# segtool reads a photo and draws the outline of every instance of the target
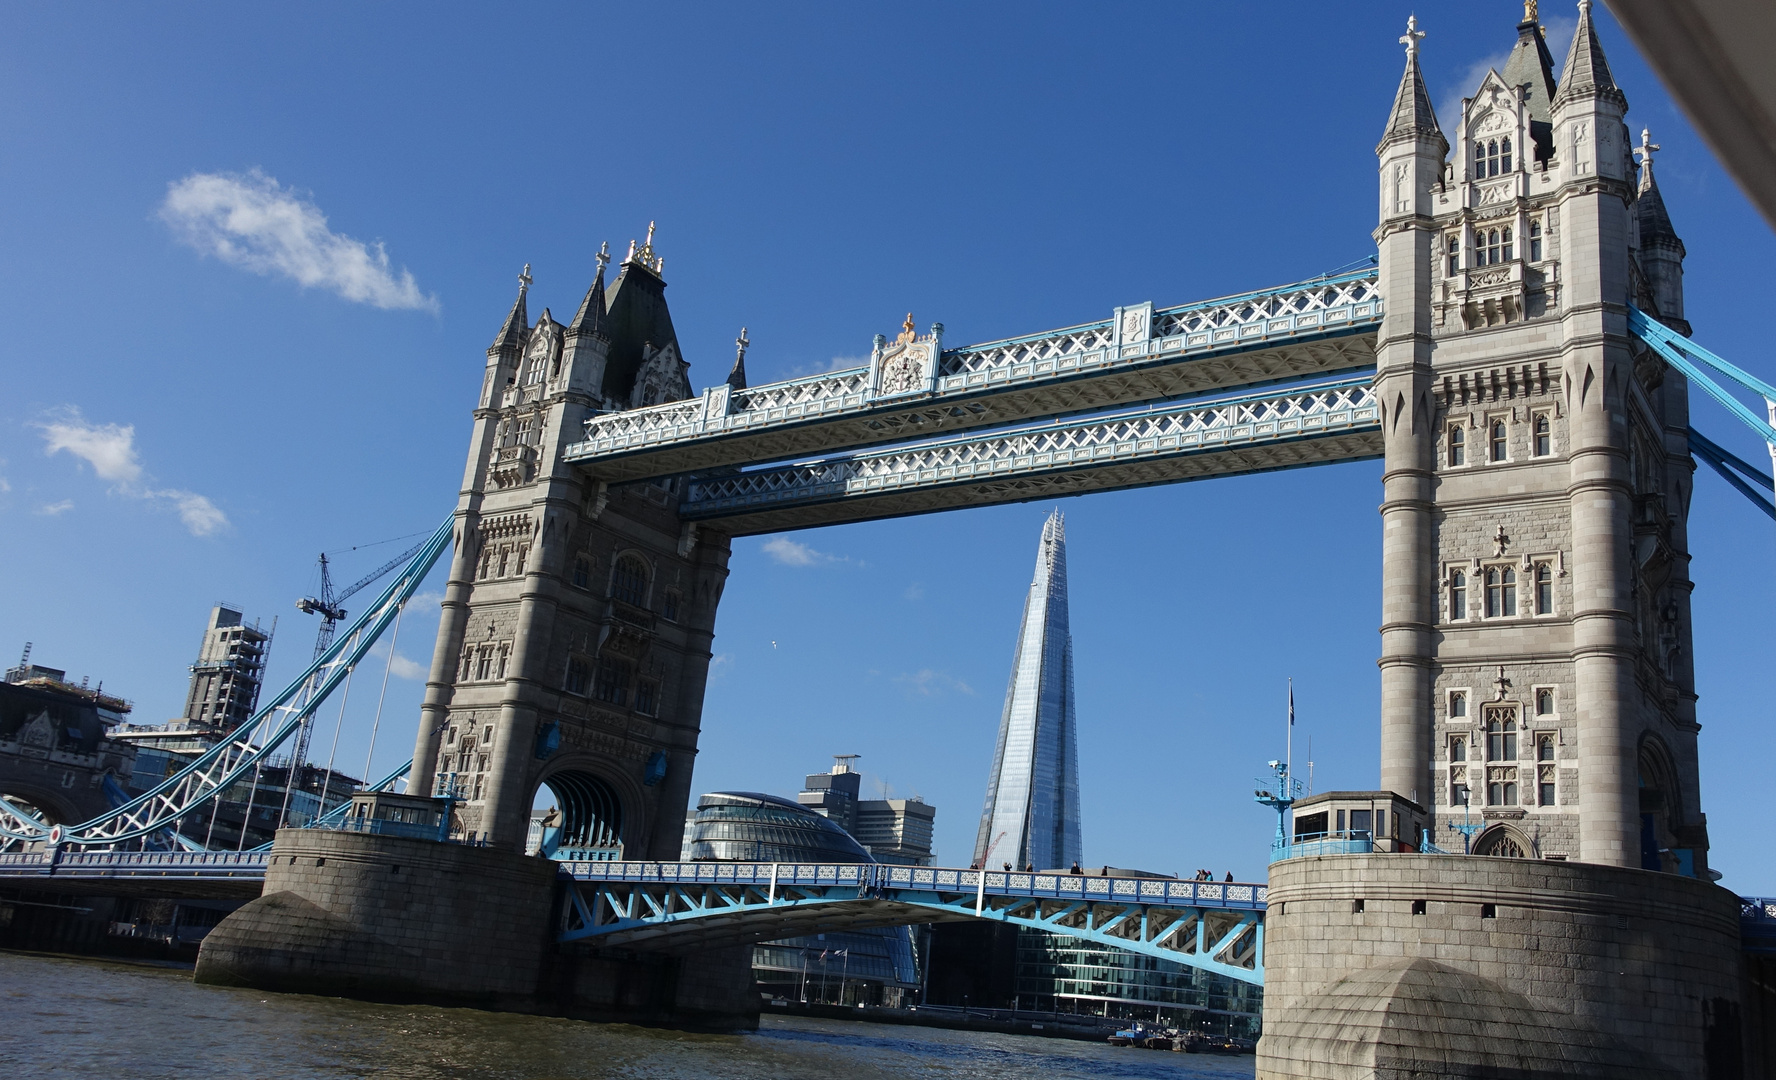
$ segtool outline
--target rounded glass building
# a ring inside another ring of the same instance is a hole
[[[907,926],[826,933],[762,943],[754,949],[754,973],[761,991],[775,998],[812,1003],[899,1005],[920,985],[912,932]],[[702,795],[687,826],[683,858],[694,861],[870,863],[877,860],[838,824],[790,800],[757,792],[717,792]]]

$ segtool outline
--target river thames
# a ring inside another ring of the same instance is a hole
[[[11,1078],[118,1076],[139,1080],[240,1080],[244,1078],[489,1078],[493,1080],[604,1080],[610,1078],[757,1080],[924,1078],[949,1080],[1175,1078],[1251,1078],[1254,1059],[1186,1055],[1056,1039],[767,1016],[756,1033],[723,1036],[456,1009],[392,1005],[196,985],[188,970],[0,952],[0,978],[11,1019],[0,1031],[0,1076]]]

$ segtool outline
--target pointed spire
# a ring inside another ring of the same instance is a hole
[[[1561,74],[1556,103],[1568,101],[1582,94],[1623,96],[1616,84],[1596,34],[1591,16],[1592,0],[1579,0],[1579,22]]]
[[[734,390],[742,390],[747,388],[746,375],[744,365],[745,354],[750,343],[747,333],[747,328],[743,327],[736,341],[737,353],[733,366],[726,380],[727,385]]]
[[[1654,178],[1653,155],[1662,148],[1650,142],[1650,129],[1643,128],[1640,145],[1633,150],[1641,160],[1642,170],[1635,207],[1643,248],[1651,241],[1662,240],[1679,241]]]
[[[524,336],[529,327],[526,302],[527,291],[533,280],[530,275],[530,264],[526,263],[518,279],[520,286],[515,303],[489,351],[499,351],[509,348],[515,351],[521,347]]]
[[[1517,25],[1518,40],[1501,73],[1504,82],[1514,89],[1527,87],[1529,115],[1532,121],[1551,122],[1551,103],[1556,91],[1552,57],[1547,47],[1542,29],[1536,19],[1534,2],[1526,4],[1524,21]]]
[[[567,330],[568,335],[574,336],[604,332],[604,324],[608,310],[605,286],[605,270],[610,258],[607,240],[596,254],[597,266],[595,279]]]
[[[1419,41],[1427,35],[1418,29],[1415,15],[1409,18],[1407,33],[1398,40],[1406,46],[1406,65],[1383,141],[1387,142],[1396,138],[1423,135],[1442,137],[1418,64]]]

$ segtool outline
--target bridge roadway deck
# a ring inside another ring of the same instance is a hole
[[[614,483],[828,453],[1048,417],[1057,417],[1372,368],[1382,305],[1373,269],[1156,311],[1150,303],[1117,309],[1110,320],[942,352],[923,386],[896,393],[878,391],[879,375],[870,366],[738,390],[718,385],[697,398],[598,416],[587,422],[585,440],[568,447],[564,456],[603,482]]]
[[[1263,923],[1267,885],[1044,873],[986,872],[960,869],[872,864],[626,863],[569,862],[562,865],[575,884],[563,940],[679,953],[857,928],[985,919],[1075,936],[1252,983],[1262,985]]]
[[[1310,387],[1162,407],[929,442],[916,445],[687,480],[679,514],[687,521],[708,521],[729,535],[751,535],[835,524],[1341,462],[1379,458],[1383,451],[1379,409],[1366,376]]]
[[[260,895],[270,856],[268,851],[140,852],[80,851],[57,850],[0,853],[0,886],[72,894],[189,898],[252,898]]]

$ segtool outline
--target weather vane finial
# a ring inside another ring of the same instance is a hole
[[[747,334],[747,328],[743,326],[736,341],[738,357],[743,358],[750,344]]]
[[[531,276],[531,265],[526,262],[518,279],[521,286],[521,292],[527,291],[533,280]]]
[[[1406,51],[1409,58],[1416,57],[1419,49],[1419,41],[1425,37],[1425,32],[1417,30],[1416,16],[1414,14],[1409,16],[1407,33],[1397,40],[1406,45]]]
[[[1650,166],[1652,162],[1654,153],[1661,150],[1661,145],[1650,143],[1650,129],[1643,128],[1640,145],[1632,151],[1640,158],[1643,165]]]
[[[909,338],[915,333],[915,324],[913,316],[910,311],[906,316],[903,326],[903,331]]]
[[[602,273],[610,260],[610,256],[608,248],[608,241],[603,241],[598,252],[595,253],[595,259],[598,265],[598,272]]]
[[[1525,0],[1524,5],[1524,22],[1529,23],[1536,23],[1538,18],[1537,0]]]

